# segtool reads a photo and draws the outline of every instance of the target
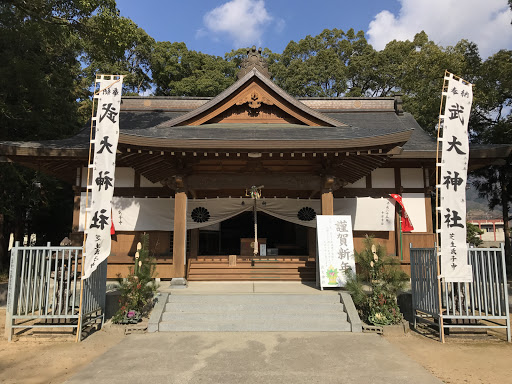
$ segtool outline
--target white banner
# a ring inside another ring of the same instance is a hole
[[[103,75],[99,81],[99,94],[94,96],[97,100],[97,112],[93,120],[94,138],[92,142],[93,146],[92,185],[87,187],[90,191],[90,208],[88,212],[85,230],[87,236],[85,247],[84,278],[88,278],[98,265],[110,255],[111,245],[110,231],[112,223],[111,219],[112,201],[115,178],[115,171],[116,153],[119,135],[119,116],[122,87],[122,76],[115,80],[110,75],[107,81]]]
[[[321,213],[320,200],[283,198],[263,198],[257,201],[257,210],[283,220],[304,226],[311,227],[316,227],[316,216]]]
[[[174,221],[174,198],[141,198],[113,197],[112,201],[113,221],[116,231],[173,231]],[[394,231],[394,201],[389,198],[335,198],[334,203],[334,215],[350,215],[352,228],[357,231]],[[201,228],[217,224],[252,208],[253,201],[249,198],[216,198],[212,199],[188,199],[187,218],[187,229]],[[316,227],[316,215],[321,214],[321,204],[319,199],[263,198],[257,201],[257,209],[276,218],[309,227]],[[85,207],[85,193],[81,194],[79,231],[83,231],[84,227]],[[423,209],[421,219],[425,223],[425,209]]]
[[[357,198],[356,216],[355,217],[354,230],[361,231],[394,231],[395,215],[395,211],[394,200],[390,198],[378,198],[365,197],[361,198]]]
[[[249,198],[217,198],[215,199],[192,199],[188,201],[187,212],[187,229],[191,229],[200,228],[216,224],[233,217],[245,211],[253,209],[253,200]]]
[[[448,82],[443,120],[443,136],[441,140],[442,148],[440,179],[440,196],[441,222],[440,226],[441,234],[441,276],[448,282],[472,282],[472,269],[468,263],[466,239],[466,186],[469,155],[468,124],[472,102],[472,85],[455,79],[451,73],[447,78]]]
[[[112,202],[113,222],[116,231],[168,231],[173,230],[174,222],[174,199],[168,198],[130,198],[114,197]]]
[[[351,217],[346,215],[333,215],[331,216],[321,215],[317,217],[317,258],[321,290],[325,287],[343,287],[346,283],[346,279],[345,270],[350,269],[355,272],[355,265],[353,237],[351,221]]]
[[[174,198],[142,198],[112,197],[113,222],[116,231],[173,231],[174,221]],[[335,198],[334,203],[334,215],[350,215],[353,229],[357,231],[394,231],[394,200],[387,198]],[[217,224],[252,208],[253,201],[249,198],[220,198],[216,199],[188,199],[187,224],[187,229],[202,228]],[[310,227],[316,228],[316,215],[321,214],[321,204],[319,199],[263,198],[257,201],[257,209],[279,219]],[[79,231],[83,231],[84,227],[85,207],[85,192],[81,195]],[[415,221],[425,223],[425,208]],[[424,204],[424,198],[420,198],[420,203]],[[406,207],[409,210],[407,202]]]

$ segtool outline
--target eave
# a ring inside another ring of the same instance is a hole
[[[159,148],[170,148],[188,150],[194,149],[201,150],[265,150],[269,151],[274,150],[282,150],[286,151],[293,150],[337,150],[353,148],[360,148],[386,146],[392,144],[399,146],[403,145],[409,138],[413,130],[412,129],[399,132],[377,136],[372,136],[338,140],[325,140],[312,138],[305,140],[249,140],[201,139],[179,139],[152,137],[145,137],[120,133],[119,143],[128,145]]]
[[[503,165],[506,158],[510,156],[512,152],[512,145],[503,144],[501,145],[476,145],[470,146],[470,150],[469,161],[470,171],[491,165]],[[436,150],[405,150],[401,153],[393,156],[391,160],[409,160],[413,159],[422,160],[430,160],[435,162],[436,156]]]

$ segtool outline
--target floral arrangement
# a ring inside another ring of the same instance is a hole
[[[372,237],[367,236],[364,242],[365,248],[361,253],[354,252],[358,269],[358,275],[349,269],[347,272],[347,281],[346,288],[351,294],[358,310],[363,321],[376,325],[387,325],[400,323],[403,319],[397,303],[397,295],[399,291],[403,290],[405,283],[409,280],[409,276],[404,272],[399,269],[398,262],[395,256],[387,256],[384,248],[380,245],[374,245]],[[369,292],[365,287],[369,287]]]
[[[329,280],[329,283],[327,284],[333,285],[337,285],[338,270],[331,265],[330,265],[326,272],[326,274]]]
[[[119,278],[121,295],[119,301],[119,309],[112,319],[113,322],[119,324],[134,324],[140,321],[144,315],[146,315],[152,307],[154,295],[157,289],[154,279],[155,271],[155,267],[154,258],[149,254],[148,247],[149,238],[147,234],[143,234],[137,246],[137,251],[135,255],[135,264],[133,268],[131,266],[129,275],[125,279]]]

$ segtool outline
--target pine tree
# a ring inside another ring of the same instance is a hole
[[[386,256],[386,252],[384,247],[380,245],[375,245],[372,237],[367,236],[364,242],[365,248],[361,253],[355,252],[355,256],[358,269],[358,275],[352,271],[347,271],[348,276],[346,288],[350,293],[363,321],[371,323],[375,325],[383,325],[396,324],[402,321],[403,317],[399,309],[397,302],[397,295],[399,291],[403,290],[405,284],[409,279],[408,275],[399,268],[398,262],[394,256]],[[369,293],[368,291],[365,287],[369,287]]]
[[[130,267],[130,273],[125,279],[119,278],[120,285],[121,297],[119,301],[120,307],[118,311],[113,318],[113,322],[122,324],[133,323],[137,323],[141,318],[149,312],[153,303],[153,299],[157,286],[154,280],[156,267],[154,258],[149,251],[149,235],[145,233],[141,236],[141,242],[138,243],[134,268]]]

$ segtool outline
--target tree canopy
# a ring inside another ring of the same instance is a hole
[[[157,42],[154,47],[150,61],[151,70],[155,87],[155,95],[174,96],[215,96],[236,81],[236,69],[235,62],[225,60],[221,57],[188,50],[185,43]]]

